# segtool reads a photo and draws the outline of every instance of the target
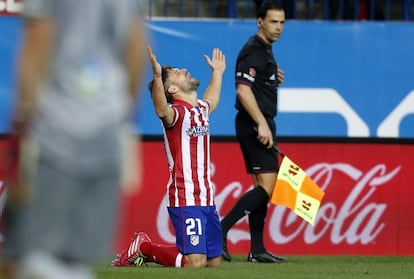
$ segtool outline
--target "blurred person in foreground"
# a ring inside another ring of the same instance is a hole
[[[284,10],[274,1],[264,1],[258,11],[256,24],[258,28],[257,33],[248,40],[239,53],[236,63],[235,79],[236,83],[236,105],[237,113],[235,121],[237,139],[238,139],[244,160],[247,173],[251,175],[254,187],[240,198],[230,211],[221,221],[223,236],[223,247],[222,256],[227,261],[231,261],[231,256],[228,252],[226,241],[228,232],[235,223],[247,214],[248,217],[251,239],[250,252],[247,258],[247,262],[282,263],[287,263],[286,259],[272,254],[265,249],[263,236],[269,198],[272,194],[277,177],[278,167],[278,155],[274,147],[276,143],[276,125],[274,119],[277,112],[277,87],[284,81],[284,72],[279,68],[272,51],[272,44],[279,40],[284,28],[285,18]]]
[[[226,67],[225,56],[220,49],[214,48],[211,58],[205,54],[204,58],[212,71],[211,78],[202,98],[198,99],[197,92],[200,81],[192,77],[189,71],[168,66],[161,67],[152,51],[151,47],[147,47],[153,71],[153,78],[149,86],[156,114],[161,119],[164,135],[164,144],[169,167],[170,176],[167,185],[167,208],[176,234],[176,246],[166,245],[160,245],[152,242],[149,236],[144,232],[136,233],[127,249],[121,252],[112,263],[113,266],[139,266],[146,262],[154,262],[161,265],[171,267],[219,267],[221,263],[221,239],[222,235],[219,219],[215,204],[214,188],[211,180],[210,161],[210,123],[209,116],[217,107],[221,93],[222,77]]]
[[[25,0],[23,14],[23,43],[19,59],[18,84],[18,93],[12,130],[14,141],[21,142],[23,180],[10,181],[8,187],[8,198],[5,215],[5,239],[2,257],[6,277],[13,278],[73,279],[96,278],[89,264],[107,260],[111,254],[123,169],[123,144],[136,103],[137,91],[145,65],[145,31],[143,26],[144,0],[93,0],[80,2],[69,0]]]

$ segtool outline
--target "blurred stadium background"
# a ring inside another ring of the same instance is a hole
[[[272,207],[268,214],[265,240],[269,250],[288,255],[314,254],[327,255],[414,255],[414,224],[412,220],[412,205],[414,170],[414,70],[414,30],[413,26],[414,0],[285,0],[279,2],[285,8],[288,21],[282,39],[274,47],[275,56],[285,70],[286,79],[280,91],[280,113],[277,120],[280,137],[280,148],[305,170],[326,192],[315,228],[308,225],[281,206]],[[161,62],[187,68],[205,84],[209,76],[208,68],[203,64],[202,55],[218,45],[226,52],[228,62],[220,105],[214,116],[212,157],[219,215],[223,216],[242,193],[251,187],[250,179],[245,173],[239,149],[234,137],[233,119],[234,109],[234,59],[243,42],[257,30],[254,23],[257,1],[250,0],[148,0],[148,20],[149,40]],[[143,174],[141,191],[135,195],[123,197],[117,246],[117,251],[127,245],[134,230],[146,230],[156,242],[175,243],[164,205],[165,185],[168,176],[161,139],[161,128],[154,112],[144,83],[144,93],[135,119],[137,131],[143,135],[142,150]],[[23,0],[0,0],[0,135],[0,153],[7,149],[7,134],[15,90],[15,65],[21,34],[21,22],[18,15]],[[248,222],[241,221],[229,233],[229,250],[236,254],[247,254],[249,247]],[[0,171],[0,209],[5,196],[5,186]],[[144,207],[145,215],[136,216]],[[73,1],[80,6],[81,1]]]
[[[414,6],[411,0],[279,0],[278,2],[285,8],[287,19],[310,20],[339,20],[343,19],[348,20],[412,20],[412,15],[414,10]],[[254,18],[256,6],[260,4],[263,0],[148,0],[149,12],[149,16],[162,17],[201,17],[224,18]]]

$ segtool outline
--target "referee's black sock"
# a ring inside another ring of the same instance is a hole
[[[244,194],[237,202],[231,210],[221,221],[222,231],[225,235],[235,223],[244,216],[249,214],[264,204],[268,205],[267,204],[269,198],[267,193],[265,189],[260,186],[256,186],[251,190]]]
[[[262,204],[248,216],[251,238],[251,245],[250,250],[253,255],[258,255],[256,254],[262,253],[266,251],[264,245],[263,234],[264,230],[265,222],[268,206],[268,200]]]

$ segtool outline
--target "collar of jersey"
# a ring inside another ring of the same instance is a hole
[[[198,105],[196,106],[194,106],[187,102],[183,100],[173,100],[172,104],[175,105],[181,105],[186,107],[186,108],[190,109],[194,107],[198,107]]]

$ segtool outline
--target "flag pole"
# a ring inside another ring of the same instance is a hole
[[[275,152],[279,154],[283,157],[286,155],[276,146],[276,143],[272,148]]]

